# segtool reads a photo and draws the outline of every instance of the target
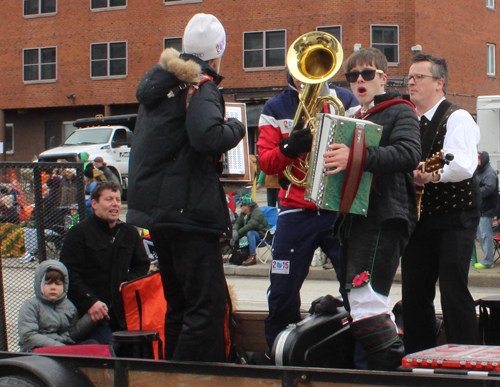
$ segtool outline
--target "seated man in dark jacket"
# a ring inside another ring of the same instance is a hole
[[[233,241],[240,241],[240,247],[249,246],[249,254],[248,259],[242,262],[243,266],[256,265],[256,248],[258,241],[264,237],[266,232],[270,227],[262,211],[255,202],[250,195],[245,195],[237,202],[241,207],[241,212],[233,227]],[[246,241],[242,243],[244,237],[246,237]]]
[[[98,184],[92,192],[91,203],[95,215],[76,225],[69,230],[63,244],[60,256],[60,261],[65,264],[68,270],[70,279],[68,298],[76,307],[81,316],[88,312],[94,322],[101,321],[87,339],[93,339],[103,344],[111,342],[112,331],[126,329],[122,299],[120,291],[123,283],[147,274],[150,263],[137,229],[133,226],[119,221],[119,213],[121,206],[120,196],[121,192],[118,184],[114,182],[103,182]]]

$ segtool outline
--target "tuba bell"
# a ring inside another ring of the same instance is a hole
[[[322,89],[329,86],[325,83],[338,72],[342,64],[343,58],[343,51],[341,45],[335,37],[325,32],[315,31],[304,34],[294,41],[287,52],[287,66],[292,76],[305,84],[304,88],[299,94],[299,105],[296,112],[290,133],[299,122],[305,122],[304,128],[308,125],[313,128],[316,115],[321,112],[325,105],[332,105],[336,115],[345,115],[343,103],[336,97],[329,95],[320,96]],[[299,155],[299,165],[292,163],[285,168],[284,174],[291,183],[299,187],[306,187],[306,176],[309,169],[309,154]],[[302,177],[296,175],[297,169]]]

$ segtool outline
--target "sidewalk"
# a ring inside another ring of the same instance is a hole
[[[493,269],[486,269],[480,270],[476,269],[471,265],[469,272],[469,287],[500,287],[500,260]],[[223,265],[226,276],[245,276],[268,277],[271,260],[269,256],[265,265],[258,261],[257,265],[246,267],[227,264]],[[311,267],[307,278],[314,280],[336,280],[336,275],[334,269],[326,270],[321,267]],[[257,191],[257,203],[261,206],[267,206],[266,192],[265,187]],[[477,260],[481,261],[483,254],[480,246],[476,243]],[[395,276],[394,283],[401,283],[401,272],[399,268]]]

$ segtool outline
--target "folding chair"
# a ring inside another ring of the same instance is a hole
[[[494,249],[495,249],[494,253],[494,257],[496,256],[495,260],[494,258],[494,263],[496,263],[500,258],[500,233],[498,234],[496,234],[493,239],[494,245]]]
[[[266,233],[264,237],[257,244],[257,248],[263,247],[266,250],[261,255],[257,249],[257,257],[261,263],[265,264],[268,258],[272,253],[272,248],[276,227],[278,216],[278,209],[275,207],[267,206],[265,207],[260,207],[265,217],[269,224],[270,228]]]

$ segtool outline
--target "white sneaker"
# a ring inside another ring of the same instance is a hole
[[[36,256],[35,258],[31,253],[28,252],[21,257],[20,258],[21,261],[24,262],[28,263],[36,260]]]

